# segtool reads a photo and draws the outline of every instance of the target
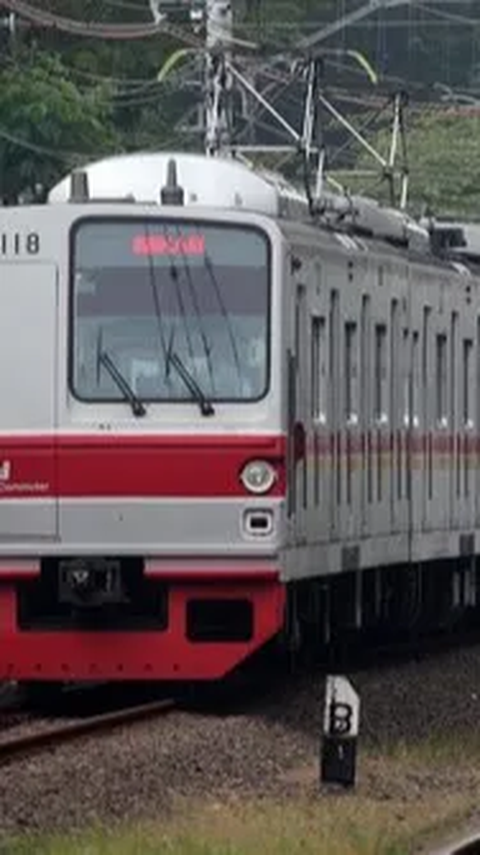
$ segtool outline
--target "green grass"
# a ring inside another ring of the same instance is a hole
[[[230,793],[220,797],[207,796],[201,801],[178,799],[168,820],[159,816],[140,823],[107,829],[98,827],[77,834],[37,837],[22,835],[8,839],[0,832],[0,855],[258,855],[412,855],[428,842],[437,843],[453,830],[458,830],[477,807],[477,793],[480,786],[480,738],[475,734],[447,734],[417,744],[404,742],[362,749],[359,756],[357,786],[352,792],[318,788],[318,765],[295,769],[284,775],[292,795],[287,799],[248,798]],[[448,784],[453,773],[454,784]]]
[[[445,820],[445,804],[430,804],[428,810],[418,804],[410,805],[408,823],[395,802],[380,803],[355,794],[337,794],[313,800],[290,800],[284,804],[268,802],[211,802],[202,806],[186,803],[181,806],[176,822],[160,823],[150,822],[113,830],[95,829],[85,833],[45,838],[24,836],[0,842],[0,855],[258,855],[371,855],[409,855],[413,850],[414,843],[431,833],[437,823]],[[455,802],[451,806],[450,819],[458,818],[458,806]]]

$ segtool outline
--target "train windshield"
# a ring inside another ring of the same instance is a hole
[[[112,221],[99,220],[80,223],[73,233],[73,304],[70,384],[75,396],[84,401],[118,401],[126,399],[121,382],[141,401],[184,401],[192,398],[192,386],[210,401],[255,401],[266,395],[269,379],[269,244],[265,235],[253,227],[148,220]]]

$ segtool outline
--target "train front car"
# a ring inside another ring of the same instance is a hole
[[[21,235],[29,216],[39,240],[34,256],[4,260],[2,330],[9,339],[0,371],[4,415],[0,475],[0,677],[24,681],[143,680],[219,679],[279,632],[284,618],[284,590],[278,575],[285,487],[285,442],[282,424],[280,343],[272,333],[281,324],[281,244],[273,220],[244,211],[188,204],[211,190],[212,177],[205,173],[188,197],[194,157],[178,170],[181,192],[171,176],[160,205],[159,193],[168,160],[159,156],[157,161],[130,162],[131,192],[157,172],[156,204],[140,193],[140,203],[52,199],[58,203],[14,213]],[[115,188],[101,186],[106,173],[93,169],[87,176],[95,194],[113,197]],[[223,181],[217,170],[249,172],[235,165],[216,164],[212,181]],[[126,176],[120,160],[114,175],[118,185]]]

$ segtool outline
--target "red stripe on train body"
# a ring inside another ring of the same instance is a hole
[[[0,499],[29,498],[41,496],[58,497],[224,497],[245,496],[246,492],[239,476],[243,468],[250,460],[261,459],[272,463],[278,476],[269,495],[278,497],[285,494],[285,440],[282,436],[272,437],[190,436],[116,436],[104,437],[79,435],[54,438],[20,438],[6,437],[0,439]]]

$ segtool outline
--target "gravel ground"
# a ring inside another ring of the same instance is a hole
[[[91,822],[123,820],[169,813],[179,797],[272,796],[279,799],[301,794],[317,800],[319,792],[317,782],[324,681],[320,675],[303,675],[276,687],[259,698],[249,699],[233,712],[215,713],[176,711],[165,716],[57,748],[52,752],[4,764],[0,777],[0,826],[2,832],[80,827]],[[480,770],[453,763],[448,774],[426,768],[411,768],[393,780],[385,769],[380,752],[400,740],[414,743],[454,733],[473,737],[477,732],[480,713],[480,646],[440,654],[419,661],[373,668],[349,675],[362,698],[361,739],[358,793],[380,799],[418,800],[425,790],[479,792]]]

